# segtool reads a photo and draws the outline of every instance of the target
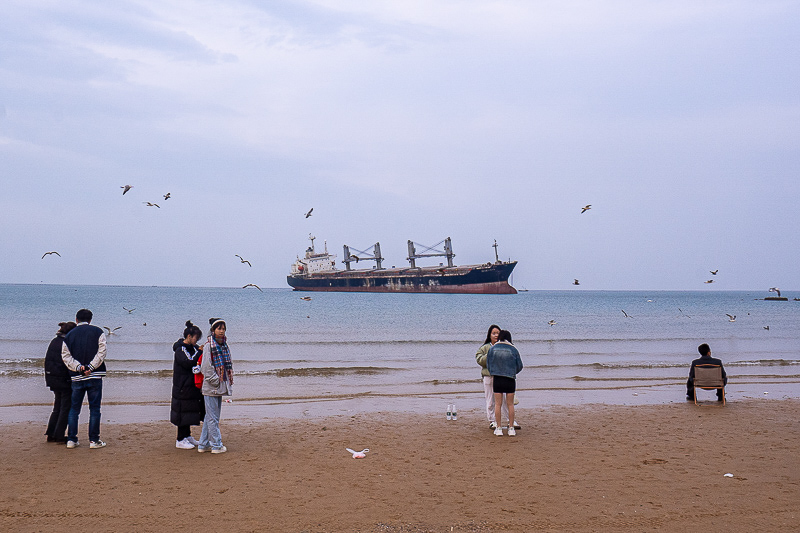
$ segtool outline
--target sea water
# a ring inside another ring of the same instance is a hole
[[[23,285],[0,285],[0,306],[5,325],[0,331],[0,386],[5,392],[0,400],[0,420],[24,418],[10,413],[20,406],[46,406],[53,396],[44,386],[43,357],[60,321],[74,320],[75,310],[86,307],[94,312],[93,324],[109,329],[104,405],[137,406],[142,413],[157,405],[160,418],[170,398],[173,343],[181,337],[185,321],[190,319],[207,334],[209,317],[225,318],[236,377],[234,402],[253,413],[324,414],[357,410],[398,409],[438,412],[455,400],[466,409],[482,407],[483,391],[475,355],[492,323],[509,330],[526,366],[518,378],[520,406],[591,402],[634,404],[683,401],[687,371],[699,343],[709,342],[714,356],[723,359],[729,378],[728,399],[739,397],[800,398],[800,304],[791,293],[787,302],[765,301],[766,291],[532,291],[511,295],[300,293],[286,289]]]

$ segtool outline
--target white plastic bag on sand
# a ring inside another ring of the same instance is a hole
[[[356,459],[365,458],[365,454],[370,451],[368,447],[359,452],[353,450],[349,448],[346,448],[346,451],[350,452],[352,455],[354,459]]]

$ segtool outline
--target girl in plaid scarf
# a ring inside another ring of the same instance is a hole
[[[206,410],[200,441],[197,447],[198,452],[224,453],[228,450],[223,444],[219,424],[222,400],[222,396],[228,396],[232,395],[233,375],[233,368],[226,336],[226,322],[216,317],[209,320],[211,332],[204,347],[201,371],[204,377],[202,389]]]

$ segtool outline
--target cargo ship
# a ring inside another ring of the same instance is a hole
[[[497,243],[493,244],[496,260],[485,264],[457,266],[453,264],[454,255],[450,237],[432,247],[424,247],[421,253],[417,253],[417,243],[408,240],[409,266],[384,268],[380,250],[380,243],[376,243],[370,251],[355,250],[347,245],[343,246],[345,269],[337,268],[334,254],[328,252],[326,242],[323,252],[316,252],[314,244],[315,236],[309,235],[311,243],[303,258],[298,257],[291,267],[291,273],[287,278],[287,283],[296,291],[351,292],[488,294],[516,294],[517,290],[507,282],[518,261],[500,261],[497,252]],[[437,266],[416,266],[418,258],[445,257],[448,264],[441,263]],[[363,261],[375,261],[375,265],[368,269],[354,269],[352,265]],[[435,248],[444,243],[443,251]]]

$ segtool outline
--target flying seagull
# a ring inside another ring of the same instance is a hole
[[[135,309],[136,308],[129,309],[123,306],[122,308],[128,312],[129,314],[133,312]]]
[[[163,196],[164,200],[167,200],[171,198],[171,193],[167,192],[169,193],[167,193]]]
[[[130,185],[122,185],[124,186],[119,187],[124,189],[122,194],[124,195],[134,186]]]
[[[728,316],[730,322],[734,322],[736,320],[736,316],[735,315],[727,314],[726,312],[726,316]]]
[[[717,274],[719,270],[718,268],[717,270],[712,271],[708,271],[713,275],[717,275]]]
[[[311,215],[312,217],[313,207],[305,214],[305,218],[309,218]]]
[[[771,288],[770,288],[768,292],[776,292],[779,298],[780,296],[781,298],[781,292],[779,288],[773,287]]]
[[[145,204],[150,207],[154,206],[158,208],[160,208],[161,207],[157,204],[149,202],[142,202]]]
[[[711,279],[703,282],[706,284],[710,284],[715,282],[713,281],[715,280]]]
[[[581,213],[582,214],[586,212],[586,211],[591,209],[591,204],[588,204],[582,208]]]
[[[557,325],[556,324],[557,322],[555,320],[551,320],[547,323],[551,326]]]
[[[301,300],[310,301],[312,300],[312,297],[308,296],[303,296],[305,297],[300,297]]]
[[[249,267],[252,267],[251,263],[247,260],[243,259],[240,255],[236,254],[234,256],[239,258],[241,263],[245,263],[248,264]]]
[[[112,329],[108,327],[104,326],[103,325],[103,329],[105,329],[108,336],[113,335],[115,334],[116,330],[121,329],[121,327],[116,327]]]
[[[255,284],[249,283],[251,284],[247,284],[241,288],[253,287],[257,288],[259,291],[263,292],[261,288]]]
[[[571,284],[578,286],[576,285],[580,285],[580,283],[578,279],[574,279],[573,283]]]
[[[621,310],[625,317],[627,318],[631,318],[631,316],[627,314],[624,310]]]
[[[679,308],[679,310],[682,316],[684,316],[688,318],[690,318],[692,317],[688,315],[683,312],[682,309]]]
[[[48,251],[50,252],[46,252],[42,257],[43,260],[45,256],[53,254],[57,255],[60,257],[61,257],[59,253],[56,251]]]
[[[770,326],[768,324],[767,326],[763,326],[763,330],[764,329],[769,331],[770,330]]]

